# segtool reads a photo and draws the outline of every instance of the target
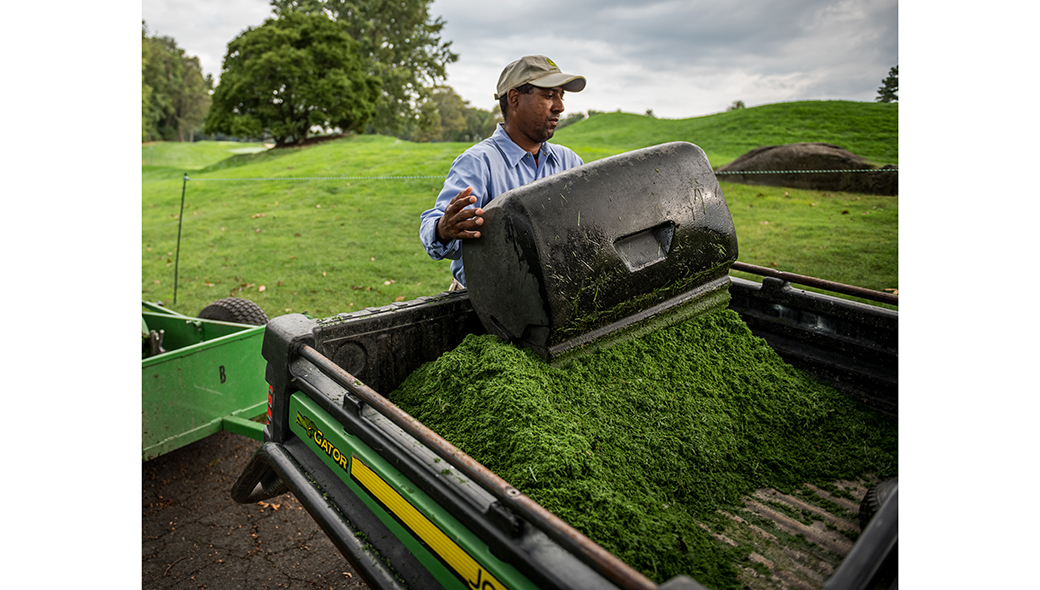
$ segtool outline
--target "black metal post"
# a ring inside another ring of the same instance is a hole
[[[178,231],[176,249],[175,265],[174,288],[173,304],[176,305],[177,299],[178,280],[179,270],[179,254],[181,238],[181,230],[182,226],[186,186],[189,177],[187,173],[185,173],[183,178],[181,203],[180,208],[180,213],[178,217]]]

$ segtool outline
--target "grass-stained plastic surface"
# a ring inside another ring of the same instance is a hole
[[[868,474],[881,478],[897,474],[897,426],[891,419],[869,411],[784,362],[763,340],[752,335],[737,313],[728,310],[709,314],[582,357],[561,368],[552,368],[534,354],[490,336],[468,336],[459,347],[415,371],[390,398],[395,403],[546,508],[658,583],[684,573],[713,588],[739,588],[735,566],[747,549],[731,548],[714,540],[699,524],[716,522],[718,510],[740,506],[744,497],[760,487],[789,492],[804,483],[822,484]]]

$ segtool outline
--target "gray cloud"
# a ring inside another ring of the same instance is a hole
[[[683,118],[723,111],[733,100],[740,99],[750,106],[783,101],[817,99],[872,101],[889,68],[898,64],[897,0],[746,0],[738,4],[699,0],[576,0],[570,1],[532,0],[509,4],[472,0],[434,0],[430,13],[447,21],[441,36],[461,58],[449,66],[447,83],[474,106],[492,108],[495,83],[503,66],[524,54],[540,53],[552,57],[565,71],[586,76],[590,83],[583,93],[568,97],[568,109],[641,112],[652,108],[659,117]],[[205,71],[217,77],[227,43],[248,26],[259,26],[271,12],[267,0],[143,0],[143,15],[152,31],[173,36],[189,54],[199,55]]]
[[[889,67],[897,64],[897,3],[893,0],[844,1],[797,0],[787,1],[751,0],[737,4],[688,0],[642,3],[623,0],[556,3],[539,0],[524,3],[522,12],[513,10],[507,15],[493,5],[473,10],[469,0],[439,0],[433,5],[448,22],[445,31],[461,61],[449,68],[449,81],[465,98],[483,103],[503,64],[525,53],[546,53],[566,70],[585,75],[591,81],[580,97],[572,97],[571,108],[640,112],[651,107],[659,116],[686,117],[721,111],[733,100],[742,99],[749,105],[804,99],[872,100]]]

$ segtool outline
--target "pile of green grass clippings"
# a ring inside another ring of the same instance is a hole
[[[717,543],[698,523],[718,522],[718,510],[741,506],[742,497],[761,487],[787,492],[804,483],[823,484],[870,474],[880,478],[897,474],[897,427],[890,419],[869,411],[782,361],[764,341],[752,335],[737,313],[727,310],[706,315],[580,358],[560,369],[551,367],[535,355],[491,336],[468,336],[460,346],[418,369],[390,398],[395,403],[527,495],[658,584],[683,573],[715,589],[740,587],[735,566],[748,550]]]

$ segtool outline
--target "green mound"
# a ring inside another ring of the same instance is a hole
[[[584,357],[559,370],[549,366],[533,354],[488,336],[468,336],[459,347],[417,370],[390,398],[398,405],[562,519],[659,584],[681,573],[716,588],[737,587],[733,550],[716,542],[697,523],[712,521],[717,510],[740,505],[743,496],[763,487],[789,491],[804,483],[825,484],[870,473],[880,478],[895,475],[897,464],[897,426],[784,363],[764,341],[752,335],[737,313],[723,310]]]
[[[885,164],[898,164],[898,103],[886,103],[839,101],[797,101],[765,105],[693,118],[672,120],[625,113],[607,113],[595,115],[558,131],[552,140],[574,149],[587,161],[630,150],[672,141],[688,141],[702,148],[715,168],[733,161],[744,153],[761,146],[805,142],[824,142],[838,145],[881,166]]]

